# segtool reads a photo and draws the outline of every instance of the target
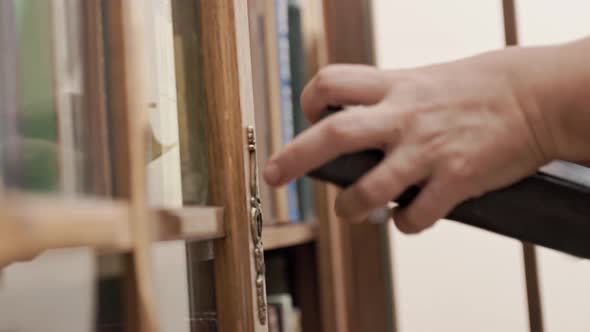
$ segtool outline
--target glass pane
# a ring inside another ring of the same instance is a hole
[[[172,0],[176,75],[177,100],[180,146],[183,202],[184,206],[193,205],[204,205],[208,203],[207,135],[206,118],[207,111],[202,70],[203,62],[200,44],[200,29],[199,6],[198,1]],[[213,257],[213,242],[187,243],[188,275],[190,302],[190,311],[191,331],[217,331],[217,322]]]
[[[104,97],[96,76],[90,69],[96,71],[100,51],[90,47],[88,14],[93,0],[0,0],[0,48],[2,52],[0,59],[0,94],[2,102],[0,113],[2,128],[2,171],[7,189],[12,189],[72,196],[83,195],[108,195],[107,191],[98,187],[97,183],[110,181],[107,171],[108,155],[96,152],[108,146],[106,140],[96,134],[103,122],[97,120],[102,116],[98,100]],[[91,249],[69,249],[44,252],[35,257],[23,257],[30,260],[9,265],[2,270],[2,281],[0,288],[0,331],[94,331],[95,310],[96,256]],[[37,234],[33,225],[15,224],[32,236],[44,237],[44,233]]]
[[[2,110],[3,174],[7,187],[39,192],[52,192],[59,191],[67,195],[85,192],[83,177],[83,143],[79,135],[84,114],[82,102],[84,97],[82,43],[79,18],[81,8],[78,1],[61,1],[3,0],[0,5],[2,55]],[[94,308],[94,254],[89,250],[58,250],[44,253],[28,262],[10,264],[2,270],[2,284],[0,288],[0,330],[15,331],[91,331]]]

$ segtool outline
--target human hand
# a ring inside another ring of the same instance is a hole
[[[372,67],[338,65],[325,68],[309,83],[302,95],[302,108],[308,118],[314,125],[294,139],[285,149],[268,160],[263,176],[270,185],[282,185],[340,155],[367,149],[382,149],[386,156],[381,163],[351,186],[339,194],[336,203],[336,211],[339,216],[354,221],[364,220],[371,210],[382,206],[412,185],[420,184],[422,191],[412,204],[398,212],[394,219],[399,229],[408,233],[419,232],[446,215],[455,206],[465,200],[508,185],[534,172],[539,167],[556,157],[550,124],[539,111],[531,92],[515,81],[508,68],[498,64],[503,62],[487,58],[469,59],[451,63],[403,71],[380,71]],[[356,105],[320,121],[321,112],[329,105]]]

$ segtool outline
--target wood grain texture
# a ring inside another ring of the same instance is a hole
[[[536,251],[535,246],[523,241],[522,245],[525,274],[529,320],[529,327],[531,332],[540,332],[544,331],[543,324],[542,305],[539,282]],[[506,46],[515,46],[519,44],[518,35],[518,28],[515,0],[503,0],[502,4],[503,8],[503,17],[505,41]]]
[[[396,324],[393,320],[394,314],[391,272],[391,256],[382,244],[387,240],[382,237],[383,225],[363,224],[347,224],[343,222],[342,226],[342,232],[344,247],[347,251],[342,254],[348,258],[344,261],[345,279],[345,290],[348,294],[347,311],[348,324],[351,331],[390,331],[395,330]],[[354,63],[374,65],[375,61],[373,42],[371,4],[370,0],[357,1],[351,0],[324,0],[326,36],[329,63]],[[329,207],[334,206],[331,200]]]
[[[145,116],[147,105],[145,86],[145,72],[146,60],[144,56],[145,44],[145,3],[132,3],[120,0],[107,2],[109,21],[109,41],[111,48],[111,76],[114,120],[116,127],[117,136],[123,144],[117,144],[116,153],[117,172],[116,176],[117,194],[128,199],[132,207],[130,215],[134,244],[134,251],[127,261],[131,275],[126,275],[128,305],[128,329],[132,331],[158,331],[159,325],[157,315],[150,252],[151,232],[147,210],[145,174],[147,120]]]
[[[320,330],[328,332],[345,332],[352,331],[349,324],[347,308],[349,300],[345,285],[346,267],[342,229],[342,225],[334,213],[333,206],[336,192],[335,188],[324,183],[315,182],[316,212],[319,225],[317,240],[317,255],[319,279]],[[328,63],[323,1],[307,0],[303,5],[303,18],[302,27],[304,35],[308,79],[317,73],[320,69]]]
[[[342,223],[336,216],[333,210],[333,204],[335,200],[336,191],[334,187],[321,183],[316,183],[317,210],[316,214],[320,225],[318,237],[320,290],[321,294],[320,298],[322,331],[331,332],[352,332],[349,320],[349,309],[350,293],[346,288],[346,277],[349,273],[346,254]]]
[[[88,131],[85,144],[88,158],[86,165],[92,165],[86,168],[86,180],[85,187],[91,192],[100,196],[110,196],[112,192],[111,165],[108,132],[108,122],[106,108],[106,89],[104,48],[103,39],[104,34],[103,25],[103,17],[100,0],[85,0],[82,5],[85,18],[83,25],[84,61],[84,103],[86,118],[84,126]]]
[[[224,207],[227,236],[223,241],[217,241],[215,245],[216,258],[215,263],[218,315],[220,324],[219,329],[223,332],[241,332],[266,331],[267,327],[260,324],[257,311],[255,291],[255,277],[252,251],[253,247],[251,239],[248,178],[249,174],[246,134],[246,126],[254,123],[252,80],[246,2],[241,0],[200,1],[201,40],[204,57],[204,78],[207,83],[206,88],[207,107],[209,111],[207,125],[210,134],[208,154],[209,166],[209,183],[210,203]]]
[[[307,243],[315,241],[317,233],[317,227],[311,222],[304,222],[306,223],[285,225],[269,226],[264,227],[263,234],[263,240],[265,251],[289,247]]]
[[[0,225],[0,264],[40,255],[44,250],[83,247],[95,248],[103,253],[122,253],[131,251],[134,245],[130,222],[131,206],[123,201],[88,199],[71,199],[40,195],[8,193],[0,203],[0,214],[5,218]],[[152,209],[148,211],[149,220],[153,221],[153,241],[197,241],[223,238],[225,234],[223,219],[223,209],[215,207],[186,207],[188,208]]]

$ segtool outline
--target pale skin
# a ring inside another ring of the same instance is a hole
[[[400,230],[407,233],[417,233],[431,226],[463,201],[506,186],[533,173],[541,166],[554,159],[579,162],[590,159],[590,38],[561,45],[532,48],[507,48],[452,62],[405,70],[379,70],[373,67],[354,65],[334,65],[321,70],[308,84],[301,97],[302,110],[313,125],[267,162],[263,176],[270,185],[280,186],[302,175],[339,155],[372,148],[382,149],[387,155],[381,163],[338,196],[335,208],[341,218],[353,221],[363,221],[373,209],[383,206],[411,185],[420,184],[423,190],[409,207],[395,212],[394,221]],[[319,121],[322,111],[329,105],[354,105],[339,113]]]

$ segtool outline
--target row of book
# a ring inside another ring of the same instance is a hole
[[[302,24],[302,3],[298,0],[250,0],[250,19],[253,77],[255,97],[256,125],[258,140],[260,147],[259,161],[262,166],[272,153],[278,152],[298,134],[306,128],[307,124],[302,113],[299,98],[307,79]],[[267,223],[296,223],[312,220],[315,214],[314,207],[314,193],[311,180],[303,178],[290,183],[284,188],[274,189],[261,182],[261,192],[263,213],[268,216]]]
[[[268,308],[268,324],[269,332],[302,332],[302,314],[300,308],[299,309],[293,295],[294,291],[293,278],[291,277],[294,263],[288,252],[271,252],[266,255],[267,267],[267,290],[268,294],[267,298]]]
[[[122,75],[125,71],[121,40],[121,3],[105,0],[2,0],[0,4],[0,74],[0,128],[2,175],[6,188],[27,191],[61,193],[65,195],[93,195],[107,197],[123,197],[128,190],[125,171],[128,151],[124,151],[125,130],[122,119],[124,103]],[[200,24],[199,1],[171,0],[148,0],[136,9],[145,11],[144,45],[147,106],[145,111],[149,120],[146,166],[148,197],[151,206],[177,207],[194,204],[207,205],[208,199],[206,100],[202,75],[203,60],[200,45]],[[185,243],[181,241],[155,245],[153,254],[155,278],[163,331],[190,331],[190,323],[212,325],[207,331],[216,331],[215,296],[211,243]],[[123,288],[125,263],[122,256],[92,257],[97,267],[97,329],[116,326],[123,330],[125,292]],[[10,293],[10,283],[0,290],[0,295]],[[35,294],[30,294],[22,302],[35,302]],[[9,275],[18,273],[18,269],[6,269]],[[77,292],[68,292],[63,297],[75,297]],[[40,274],[38,282],[47,282]],[[70,269],[78,269],[73,261]]]

